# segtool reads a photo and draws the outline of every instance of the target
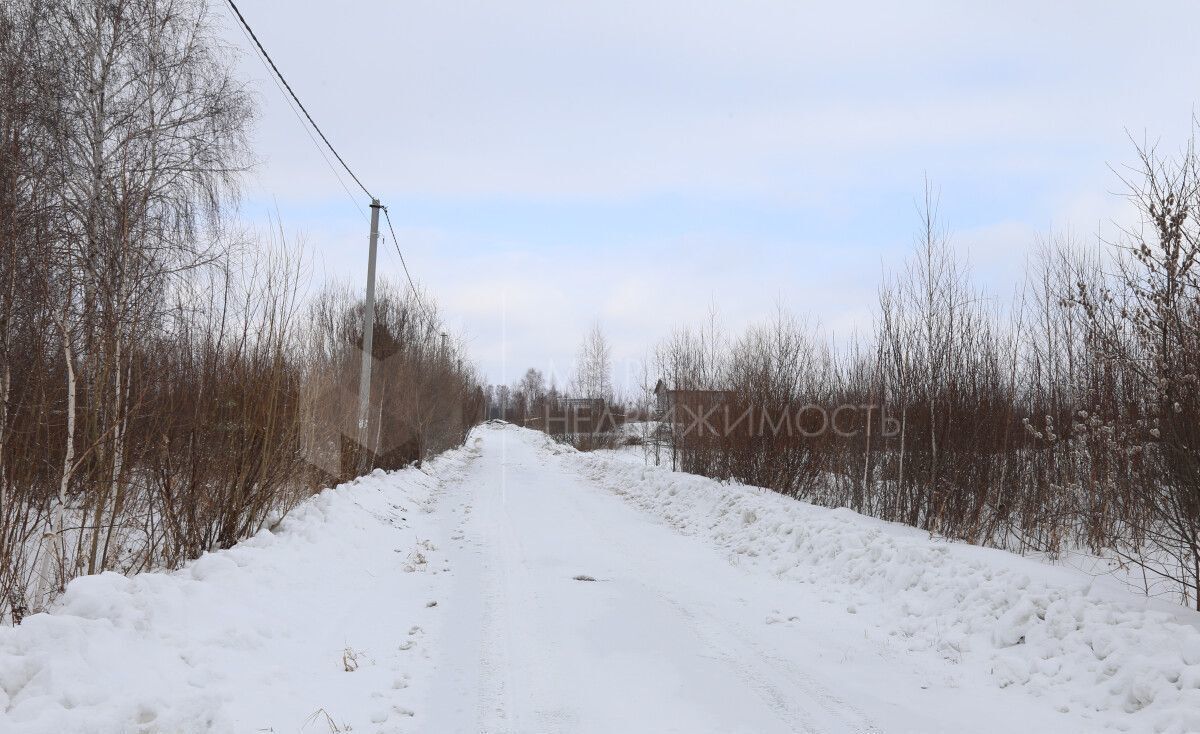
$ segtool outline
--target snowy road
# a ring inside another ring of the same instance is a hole
[[[940,659],[920,660],[868,636],[853,615],[814,598],[814,591],[731,565],[727,556],[638,512],[554,458],[539,435],[498,428],[481,432],[481,452],[459,489],[449,557],[457,578],[446,602],[440,669],[434,680],[426,726],[437,732],[744,732],[748,734],[872,732],[1061,731],[1065,720],[1043,703],[1001,691],[986,682],[967,688],[960,672]],[[770,619],[780,607],[789,610],[787,620]]]
[[[578,454],[528,430],[483,425],[466,445],[416,469],[375,474],[316,495],[271,531],[170,573],[90,576],[73,582],[54,610],[0,631],[0,731],[27,734],[246,732],[416,734],[848,733],[1200,731],[1200,614],[1101,590],[1091,578],[1003,553],[934,540],[910,529],[797,502],[769,492],[646,467],[638,454]]]

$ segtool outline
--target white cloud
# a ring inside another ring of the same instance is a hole
[[[471,338],[473,350],[490,374],[511,378],[529,364],[567,361],[591,320],[603,319],[622,357],[640,354],[674,324],[700,318],[715,297],[732,327],[756,319],[782,301],[838,330],[867,325],[880,269],[902,263],[913,225],[911,204],[925,174],[945,185],[943,215],[993,291],[1016,279],[1025,248],[1050,227],[1090,234],[1102,223],[1127,217],[1108,166],[1131,158],[1125,128],[1180,142],[1190,126],[1200,62],[1200,4],[1178,0],[1150,5],[1085,2],[811,4],[782,0],[712,3],[618,0],[560,3],[364,2],[340,13],[327,4],[258,0],[242,8],[325,131],[373,190],[390,204],[412,267]],[[366,228],[257,61],[247,54],[241,67],[257,80],[265,104],[257,144],[264,157],[254,191],[278,197],[288,225],[305,227],[330,272],[361,281]],[[614,212],[619,237],[567,221],[500,221],[505,200],[524,212],[528,203]],[[653,208],[613,205],[657,199],[687,200],[695,210],[736,201],[719,226],[699,215],[695,226],[661,224]],[[556,247],[545,244],[555,226],[565,227]],[[383,270],[399,272],[385,256]]]

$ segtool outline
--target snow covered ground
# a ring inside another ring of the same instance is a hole
[[[507,426],[483,426],[467,444],[418,469],[375,474],[316,496],[272,531],[173,573],[90,577],[73,582],[53,613],[31,616],[18,628],[0,630],[0,732],[538,732],[987,732],[1200,731],[1200,614],[1136,597],[1115,583],[995,551],[935,541],[917,531],[796,502],[768,492],[647,467],[636,452],[577,453],[534,432]]]

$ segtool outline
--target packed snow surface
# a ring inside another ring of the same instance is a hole
[[[1003,553],[940,541],[914,530],[805,504],[759,489],[669,472],[627,452],[577,453],[537,433],[509,426],[483,426],[460,448],[416,469],[374,474],[319,494],[275,527],[230,550],[208,554],[178,572],[86,577],[72,583],[53,611],[0,631],[0,732],[514,732],[745,732],[1200,732],[1200,614],[1135,597],[1113,583]]]

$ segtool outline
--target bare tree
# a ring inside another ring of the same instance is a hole
[[[607,404],[613,400],[612,367],[611,348],[598,322],[591,327],[580,346],[576,362],[576,369],[570,390],[579,397],[603,401]]]
[[[1118,259],[1115,282],[1092,291],[1080,284],[1076,300],[1086,314],[1094,347],[1123,372],[1119,386],[1125,398],[1116,406],[1122,437],[1113,447],[1135,459],[1133,476],[1139,488],[1122,498],[1128,505],[1120,516],[1135,532],[1118,549],[1145,569],[1183,585],[1196,608],[1200,607],[1200,359],[1200,190],[1200,158],[1192,141],[1179,156],[1161,156],[1153,146],[1138,147],[1138,166],[1125,179],[1130,199],[1142,217],[1143,226],[1125,230],[1121,244],[1126,254]]]

